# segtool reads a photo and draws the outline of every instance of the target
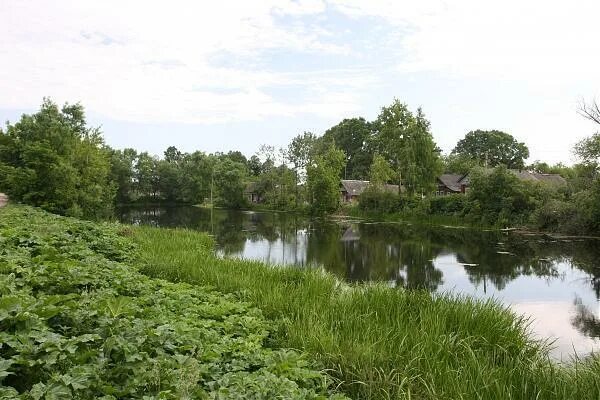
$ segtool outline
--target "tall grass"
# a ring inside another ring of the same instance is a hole
[[[185,230],[174,230],[140,227],[134,229],[133,236],[143,256],[143,272],[153,276],[211,286],[221,291],[235,293],[259,306],[275,325],[271,344],[305,350],[317,359],[339,383],[341,390],[353,398],[407,399],[600,399],[600,361],[595,358],[576,360],[569,366],[557,366],[549,359],[547,346],[528,337],[526,333],[527,322],[497,303],[476,301],[469,298],[394,289],[378,284],[356,287],[341,283],[332,276],[317,270],[302,270],[291,268],[276,268],[257,262],[233,259],[222,259],[214,257],[212,240],[206,234]]]

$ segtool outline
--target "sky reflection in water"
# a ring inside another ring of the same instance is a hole
[[[464,229],[454,229],[403,224],[361,223],[310,220],[289,214],[240,212],[181,207],[177,208],[123,210],[121,218],[124,222],[170,227],[181,226],[212,233],[215,237],[220,254],[300,267],[322,267],[348,282],[383,281],[393,286],[441,292],[456,292],[482,298],[493,297],[512,307],[516,312],[532,317],[531,329],[535,336],[555,339],[553,357],[567,359],[575,353],[582,355],[600,349],[600,316],[599,312],[600,284],[600,241],[592,240],[561,241],[548,238]]]

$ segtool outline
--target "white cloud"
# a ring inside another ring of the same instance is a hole
[[[81,101],[88,110],[108,118],[151,123],[174,122],[213,124],[217,122],[265,120],[271,117],[306,117],[309,125],[319,118],[333,123],[346,116],[371,114],[395,95],[424,107],[441,144],[448,150],[466,131],[490,122],[488,128],[504,129],[530,144],[533,158],[566,160],[573,142],[594,130],[574,112],[577,100],[600,95],[600,55],[593,46],[600,35],[600,2],[589,0],[574,1],[508,0],[501,2],[470,0],[424,0],[417,2],[378,0],[276,0],[200,2],[182,1],[84,1],[0,0],[0,109],[35,109],[45,95],[57,101]],[[438,90],[427,86],[431,76],[452,84]],[[482,90],[472,90],[475,85],[486,87],[482,97]],[[339,19],[334,12],[342,13],[348,20]],[[465,96],[453,96],[470,88]],[[485,109],[484,102],[495,108]]]
[[[265,87],[297,83],[302,79],[305,86],[325,84],[324,80],[307,80],[300,73],[296,75],[259,71],[249,66],[219,67],[210,61],[217,54],[228,54],[247,61],[263,50],[278,49],[308,53],[346,54],[349,48],[320,40],[323,33],[306,30],[301,26],[283,27],[276,23],[275,16],[304,15],[323,12],[325,6],[322,1],[270,1],[248,2],[226,1],[214,2],[207,6],[205,2],[102,1],[52,2],[26,1],[0,3],[0,58],[4,60],[0,75],[0,108],[31,108],[40,103],[42,96],[50,96],[60,102],[79,100],[89,109],[113,118],[148,122],[165,121],[210,123],[235,119],[254,119],[272,115],[287,115],[328,110],[337,114],[354,107],[346,102],[340,105],[330,104],[325,108],[316,106],[326,100],[317,98],[312,105],[296,106],[277,100],[266,94]],[[234,89],[227,92],[194,90],[206,86]]]

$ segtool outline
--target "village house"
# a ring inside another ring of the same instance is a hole
[[[341,201],[344,203],[353,203],[357,201],[362,193],[366,190],[370,183],[369,181],[357,180],[341,180],[340,189]],[[383,189],[386,191],[394,193],[398,193],[398,185],[386,184]]]
[[[253,204],[263,203],[262,202],[263,200],[257,189],[257,183],[253,182],[247,184],[244,190],[244,196],[248,202],[248,203]]]
[[[437,178],[437,189],[435,193],[436,196],[443,196],[451,194],[464,194],[468,191],[470,184],[469,174],[444,174]],[[554,187],[558,187],[567,185],[567,181],[563,177],[558,174],[547,174],[528,171],[516,170],[511,170],[509,171],[522,181],[543,183]]]
[[[468,174],[443,174],[437,178],[437,189],[435,193],[436,196],[443,196],[451,194],[462,194],[466,193],[468,186]]]

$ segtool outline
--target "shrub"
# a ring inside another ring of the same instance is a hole
[[[361,194],[359,202],[359,207],[362,211],[381,214],[389,214],[401,211],[403,207],[400,201],[400,196],[396,193],[378,190],[373,188],[368,188]]]
[[[434,214],[448,215],[459,216],[463,214],[467,205],[468,200],[466,195],[460,194],[453,194],[446,196],[440,196],[431,198],[430,201],[431,213]]]

